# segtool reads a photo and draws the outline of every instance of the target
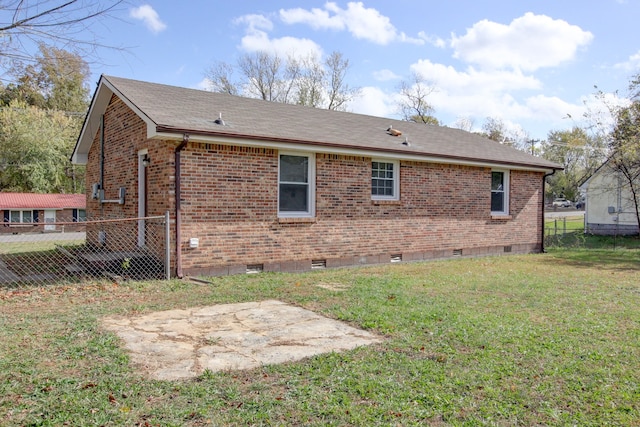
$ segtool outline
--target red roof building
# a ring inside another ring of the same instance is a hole
[[[0,192],[0,210],[10,210],[14,209],[18,210],[29,209],[33,210],[38,209],[38,210],[51,209],[57,210],[66,209],[85,209],[86,203],[86,196],[83,194],[46,194],[24,193],[18,193]]]
[[[57,231],[56,223],[63,222],[83,222],[86,217],[86,196],[82,194],[45,194],[0,192],[0,216],[3,225],[0,229],[0,233],[17,233],[37,231]],[[71,231],[76,228],[74,224],[71,228],[67,224],[67,230]]]

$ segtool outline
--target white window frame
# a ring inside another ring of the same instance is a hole
[[[278,216],[280,218],[308,218],[315,217],[315,154],[313,153],[283,151],[278,153],[278,198],[277,202]],[[280,211],[280,185],[287,182],[281,182],[280,178],[281,174],[281,156],[287,156],[306,157],[308,160],[308,167],[307,174],[308,180],[307,184],[308,188],[307,197],[308,197],[307,202],[308,211]]]
[[[503,210],[497,211],[491,210],[491,214],[497,216],[504,216],[509,215],[509,205],[510,183],[510,171],[503,169],[492,169],[491,173],[490,187],[493,181],[492,177],[494,172],[498,172],[503,174],[503,187],[502,191],[503,195]],[[490,197],[492,196],[495,190],[491,189],[490,192]],[[490,198],[490,203],[491,205],[491,198]]]
[[[13,209],[15,210],[10,210],[9,217],[9,223],[12,224],[33,224],[34,222],[33,214],[33,210],[17,210]],[[19,212],[19,222],[12,221],[12,213],[15,212]],[[24,222],[24,212],[29,212],[31,215],[31,221],[27,222]]]
[[[371,163],[370,171],[373,171],[373,162],[391,164],[393,165],[393,195],[389,196],[385,195],[377,195],[371,194],[372,200],[400,200],[400,163],[398,160],[394,160],[378,158],[372,158]],[[373,187],[371,187],[371,192],[373,191]]]

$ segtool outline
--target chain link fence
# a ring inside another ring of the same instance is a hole
[[[573,248],[596,249],[640,249],[640,240],[639,236],[620,235],[616,234],[608,235],[597,235],[585,233],[584,222],[584,217],[564,217],[547,220],[545,223],[545,241],[544,243],[546,248]]]
[[[59,218],[54,222],[26,224],[2,224],[3,229],[0,235],[0,288],[13,288],[70,283],[83,283],[103,280],[116,281],[162,279],[169,278],[169,232],[168,215],[152,217],[123,219],[89,219],[81,221]]]

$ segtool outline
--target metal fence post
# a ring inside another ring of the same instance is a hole
[[[170,214],[168,210],[165,213],[165,275],[167,280],[171,279],[170,274],[170,255],[171,251],[170,246]]]

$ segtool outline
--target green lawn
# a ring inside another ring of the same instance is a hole
[[[211,286],[178,281],[37,288],[0,292],[0,425],[117,425],[138,426],[267,425],[360,426],[391,425],[491,425],[502,426],[525,425],[640,425],[640,250],[557,250],[543,255],[495,257],[319,271],[306,274],[257,274],[211,279]],[[301,361],[241,372],[205,373],[195,380],[169,382],[146,380],[130,367],[116,336],[101,329],[98,319],[109,314],[139,314],[157,310],[276,298],[380,334],[385,337],[383,343],[346,352],[321,355]]]
[[[545,228],[549,230],[557,230],[560,232],[564,230],[568,232],[575,231],[584,231],[584,216],[576,216],[574,217],[570,217],[551,219],[545,219]]]

